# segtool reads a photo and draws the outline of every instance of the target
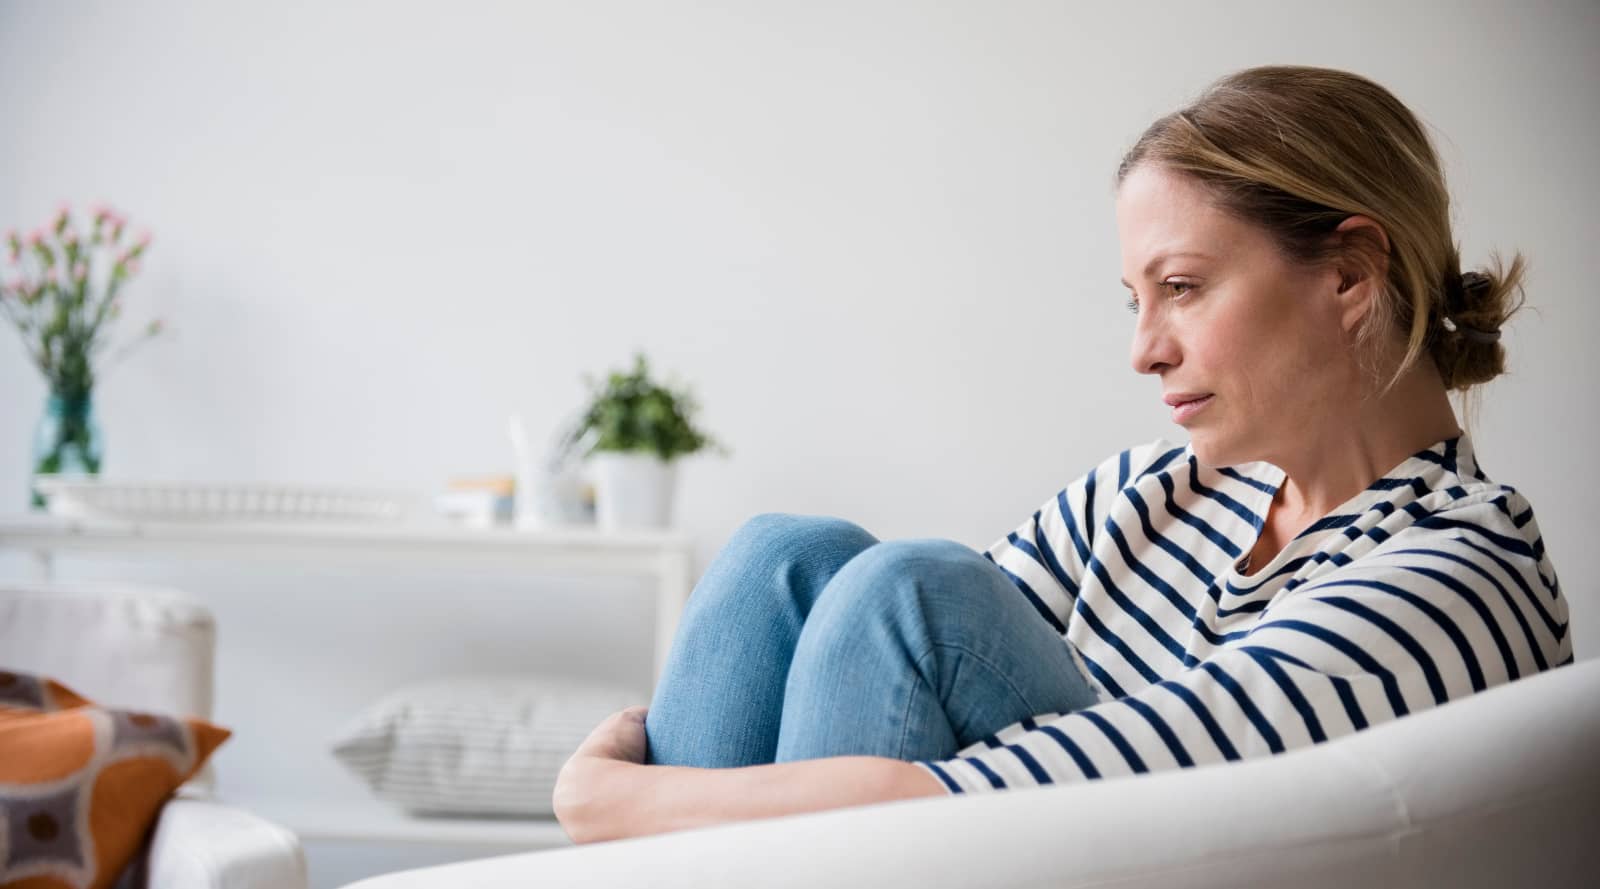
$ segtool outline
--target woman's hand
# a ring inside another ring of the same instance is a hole
[[[560,770],[553,792],[552,802],[555,815],[574,842],[581,843],[614,837],[617,827],[612,822],[627,811],[626,790],[632,782],[617,773],[642,765],[646,759],[645,706],[635,706],[615,713],[603,720],[587,737]]]
[[[709,768],[646,764],[645,706],[621,710],[602,721],[563,766],[554,790],[554,811],[561,825],[575,843],[603,842],[740,821],[945,794],[941,781],[912,763],[872,756],[846,756],[729,768]]]
[[[572,757],[587,756],[618,760],[636,764],[643,764],[646,758],[645,718],[647,711],[646,706],[634,706],[615,713],[603,720],[580,745]]]

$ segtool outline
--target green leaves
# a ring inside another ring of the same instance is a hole
[[[592,403],[566,438],[567,447],[575,446],[581,441],[590,441],[586,451],[616,451],[651,452],[665,460],[709,449],[727,456],[728,450],[697,428],[691,419],[699,407],[688,390],[674,391],[651,380],[647,361],[643,353],[636,353],[633,370],[627,372],[611,371],[603,387],[586,374],[584,378],[591,390]]]

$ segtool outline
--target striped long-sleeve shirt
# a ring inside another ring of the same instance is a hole
[[[1573,660],[1567,606],[1526,498],[1486,478],[1464,433],[1416,453],[1293,539],[1279,555],[1245,575],[1239,565],[1254,545],[1284,472],[1265,461],[1216,469],[1198,464],[1191,447],[1161,440],[1118,453],[1066,487],[986,552],[1066,643],[1101,696],[1101,702],[1075,712],[1035,714],[963,749],[950,759],[915,763],[938,777],[949,793],[999,790],[1131,774],[1267,755],[1336,737]]]

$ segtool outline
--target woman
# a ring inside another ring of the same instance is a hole
[[[983,554],[941,539],[882,542],[840,518],[758,515],[735,534],[694,590],[650,708],[628,708],[603,722],[564,767],[555,792],[556,814],[578,843],[898,799],[1080,781],[1266,755],[1336,737],[1572,660],[1566,605],[1527,500],[1487,477],[1447,398],[1503,372],[1499,327],[1514,310],[1524,264],[1462,275],[1449,224],[1448,196],[1433,148],[1414,115],[1379,85],[1342,71],[1278,66],[1246,70],[1218,81],[1192,106],[1156,121],[1129,151],[1116,174],[1116,208],[1128,306],[1135,314],[1132,368],[1155,378],[1188,443],[1153,442],[1115,454],[1069,485]]]

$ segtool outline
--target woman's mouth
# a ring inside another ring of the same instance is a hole
[[[1178,402],[1172,406],[1172,418],[1175,423],[1182,424],[1208,405],[1214,400],[1214,395],[1207,395],[1193,400]]]

